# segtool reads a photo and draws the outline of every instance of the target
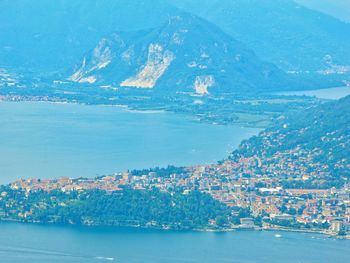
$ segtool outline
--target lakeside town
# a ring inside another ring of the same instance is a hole
[[[94,178],[26,179],[19,180],[0,188],[0,220],[41,223],[50,223],[131,226],[150,227],[168,229],[194,229],[224,231],[238,228],[259,229],[276,229],[294,231],[316,232],[346,238],[350,238],[350,160],[348,159],[350,146],[349,115],[343,113],[349,110],[350,96],[339,101],[324,104],[301,113],[278,118],[273,125],[247,140],[242,141],[238,148],[231,153],[227,159],[212,164],[183,167],[174,167],[133,170]],[[103,202],[111,209],[104,209]]]
[[[350,164],[348,157],[348,150],[350,146],[350,135],[348,131],[348,117],[337,116],[349,108],[350,96],[336,103],[337,110],[330,103],[287,118],[282,117],[271,127],[245,141],[226,159],[213,164],[178,167],[156,168],[140,170],[132,170],[94,178],[74,178],[64,177],[57,179],[22,179],[0,188],[0,220],[6,220],[42,223],[73,223],[97,225],[104,224],[110,225],[145,226],[168,229],[230,230],[238,228],[249,229],[275,229],[293,231],[316,232],[350,239],[350,184],[349,180]],[[102,202],[112,209],[104,209]]]
[[[237,225],[231,225],[230,228],[273,229],[318,232],[325,234],[348,237],[350,232],[350,184],[345,184],[342,188],[318,189],[289,189],[282,187],[279,177],[257,176],[248,178],[245,173],[252,173],[256,163],[256,158],[242,158],[239,163],[228,160],[220,164],[195,166],[170,172],[175,168],[167,168],[171,171],[167,174],[167,169],[160,169],[160,173],[156,171],[134,171],[99,177],[94,179],[81,178],[75,179],[64,177],[52,180],[46,179],[36,179],[18,180],[9,186],[15,190],[23,190],[27,193],[38,191],[48,191],[59,190],[63,192],[84,191],[91,189],[99,189],[109,192],[122,191],[126,186],[136,190],[148,190],[156,188],[163,192],[172,193],[177,189],[181,189],[183,195],[196,190],[210,194],[213,198],[232,208],[238,207],[250,210],[250,216],[242,217]],[[15,211],[20,217],[25,218],[30,215],[30,211],[23,213],[21,207],[12,207],[9,201],[7,208]],[[1,218],[6,218],[6,211],[2,210],[0,214]],[[307,175],[302,175],[298,180],[308,180]],[[6,197],[7,193],[2,191],[0,199]],[[237,172],[241,168],[245,172]],[[235,208],[231,211],[235,214]],[[209,222],[213,225],[217,222]]]
[[[100,263],[106,262],[131,263],[350,263],[350,0],[50,0],[0,0],[0,220],[0,263]]]

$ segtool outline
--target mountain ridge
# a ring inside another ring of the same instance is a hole
[[[155,0],[139,1],[119,0],[59,0],[55,1],[47,0],[2,0],[0,4],[0,66],[13,67],[31,71],[36,74],[45,73],[58,73],[63,72],[66,66],[77,61],[91,45],[95,43],[104,35],[117,30],[138,30],[157,26],[170,15],[177,13],[177,9],[165,1]]]
[[[326,14],[306,8],[292,0],[275,1],[271,0],[222,0],[218,1],[208,0],[201,1],[195,0],[173,1],[169,1],[182,10],[187,10],[217,25],[224,31],[245,44],[264,60],[271,62],[291,74],[315,80],[320,85],[327,81],[336,86],[339,81],[349,79],[350,71],[350,56],[348,51],[350,47],[350,25]]]
[[[217,26],[190,14],[184,13],[180,16],[172,17],[160,27],[144,31],[114,33],[101,39],[95,48],[88,55],[84,56],[83,60],[77,70],[68,78],[74,82],[107,85],[121,87],[129,87],[149,89],[157,89],[161,87],[168,90],[177,87],[176,92],[191,92],[194,88],[196,94],[203,95],[209,93],[209,89],[215,92],[215,87],[222,92],[246,92],[282,90],[287,88],[283,86],[292,86],[296,83],[286,74],[272,64],[262,61],[250,50],[243,44],[221,31]]]

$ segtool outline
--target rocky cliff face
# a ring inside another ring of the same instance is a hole
[[[91,83],[99,85],[111,85],[123,88],[148,89],[153,89],[159,92],[176,93],[185,93],[201,95],[227,92],[231,93],[282,90],[294,85],[293,81],[283,72],[273,65],[260,60],[255,54],[241,43],[226,34],[214,25],[195,16],[183,13],[179,16],[174,16],[161,26],[150,30],[127,33],[114,33],[102,39],[93,50],[87,53],[82,60],[81,64],[76,67],[69,80],[82,83]]]

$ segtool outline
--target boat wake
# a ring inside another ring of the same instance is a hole
[[[13,254],[17,256],[17,255],[24,254],[37,256],[39,258],[45,257],[56,258],[70,258],[90,260],[92,259],[97,260],[111,261],[115,261],[115,258],[111,257],[95,256],[81,255],[77,255],[68,253],[64,253],[56,251],[46,250],[37,249],[22,247],[18,247],[0,246],[0,254],[6,254],[10,255]]]
[[[107,257],[97,256],[99,257],[95,257],[95,259],[102,260],[110,261],[114,261],[116,259],[112,257]]]

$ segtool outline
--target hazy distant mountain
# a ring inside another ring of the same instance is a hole
[[[161,0],[6,0],[0,0],[0,67],[15,72],[32,71],[36,74],[61,73],[75,64],[99,41],[113,32],[143,30],[159,27],[172,16],[180,14],[176,6],[199,15],[215,24],[231,36],[244,44],[261,58],[296,76],[303,78],[311,72],[324,77],[313,87],[326,83],[325,79],[338,84],[350,74],[350,26],[324,14],[307,9],[290,0]],[[226,62],[222,63],[221,51],[217,48],[211,57],[212,65],[206,70],[193,67],[191,81],[183,80],[175,84],[186,86],[193,82],[193,77],[214,75],[209,69],[215,71],[215,81],[210,77],[199,78],[197,82],[200,86],[204,83],[228,84],[227,89],[234,89],[238,86],[252,88],[258,83],[264,90],[271,79],[270,70],[263,78],[261,68],[255,68],[259,63],[248,64],[249,58],[242,69],[233,68]],[[137,54],[138,62],[133,62],[125,69],[118,69],[118,77],[114,76],[115,80],[122,81],[131,76],[131,70],[135,75],[148,55],[146,51]],[[176,72],[176,77],[159,78],[157,82],[178,80],[182,76],[188,76],[189,71],[180,72],[183,67],[178,65],[181,55],[176,53],[177,59],[170,62],[169,69],[156,74],[161,75],[170,72]],[[147,37],[153,31],[146,31],[142,33],[120,34],[123,38],[145,43],[143,48],[149,49],[149,45],[154,41],[151,36]],[[209,44],[215,32],[207,34],[203,27],[199,38],[195,42],[186,38],[188,42]],[[272,90],[279,86],[285,87],[284,77],[274,76],[278,81],[273,80],[269,86]],[[194,48],[193,58],[197,56],[200,49]],[[163,86],[173,85],[174,83],[166,82]],[[226,35],[222,42],[230,41]],[[248,73],[255,77],[249,80]],[[298,89],[310,87],[300,85]],[[141,49],[141,43],[134,43]],[[179,66],[178,71],[175,70],[175,65]],[[224,35],[221,31],[218,35]],[[336,82],[332,81],[336,76]]]
[[[289,76],[272,64],[264,62],[242,44],[223,32],[216,26],[192,15],[184,14],[173,17],[160,27],[150,30],[127,33],[114,33],[101,39],[96,47],[84,57],[82,62],[70,77],[73,82],[88,83],[145,89],[154,89],[168,93],[185,92],[201,94],[231,92],[246,92],[265,91],[289,89],[294,85]]]
[[[75,62],[104,35],[108,34],[117,30],[136,30],[153,27],[162,23],[177,10],[162,0],[34,0],[0,0],[0,67],[4,66],[17,68],[21,67],[39,72],[44,72],[63,69]]]
[[[297,0],[295,1],[309,8],[317,10],[333,16],[346,22],[350,23],[350,1],[348,0]]]
[[[333,75],[343,76],[350,73],[350,25],[322,13],[305,8],[291,0],[184,0],[180,1],[170,0],[174,5],[194,13],[218,25],[226,32],[246,44],[262,58],[273,63],[291,73],[315,73],[328,76]]]

